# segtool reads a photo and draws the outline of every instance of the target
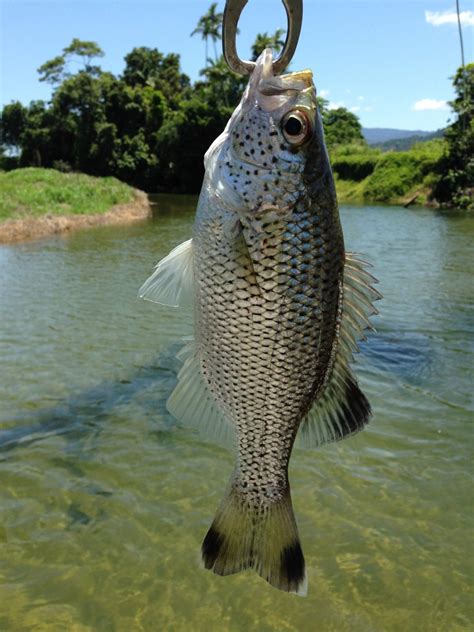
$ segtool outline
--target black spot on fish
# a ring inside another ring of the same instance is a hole
[[[248,133],[245,137],[246,140],[250,140],[250,136]]]
[[[260,153],[262,154],[260,155],[265,155],[265,150],[262,149]]]
[[[258,173],[259,173],[257,169],[254,170],[254,175],[258,175]]]
[[[271,144],[269,144],[268,147],[268,148],[271,152],[273,148]]]
[[[267,183],[264,183],[264,191],[268,191],[269,189]]]
[[[252,148],[250,151],[251,154],[254,154],[255,152],[256,151]]]
[[[285,144],[281,143],[280,145],[280,149],[283,150],[287,149],[286,148]]]
[[[274,156],[272,158],[272,163],[276,163],[278,159],[276,158],[278,157]]]
[[[273,136],[277,135],[277,131],[273,130],[274,131],[269,132],[269,136]]]
[[[238,144],[242,147],[244,146],[244,142],[242,141]]]

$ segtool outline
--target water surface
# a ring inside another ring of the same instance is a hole
[[[347,246],[370,259],[384,295],[373,333],[358,358],[357,373],[376,413],[369,427],[351,440],[312,451],[295,450],[290,467],[293,499],[308,568],[309,596],[305,599],[275,591],[251,571],[223,579],[198,568],[198,551],[232,469],[232,455],[178,425],[166,411],[165,401],[175,382],[175,343],[191,332],[191,314],[137,300],[137,290],[158,259],[190,235],[195,198],[162,196],[154,220],[130,226],[92,228],[67,236],[0,248],[0,630],[144,631],[165,630],[274,630],[295,631],[468,630],[472,624],[472,475],[469,422],[472,417],[472,245],[474,219],[466,215],[390,207],[357,207],[341,209]]]

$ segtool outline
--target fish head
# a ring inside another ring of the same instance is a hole
[[[307,70],[277,76],[273,74],[271,49],[266,49],[258,59],[244,94],[227,127],[227,169],[225,175],[229,187],[243,199],[245,206],[254,209],[262,205],[276,204],[283,205],[291,204],[303,186],[303,175],[309,149],[314,142],[322,142],[316,95],[311,71]]]

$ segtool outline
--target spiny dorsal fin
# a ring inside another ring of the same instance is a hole
[[[368,421],[371,414],[369,402],[361,391],[349,366],[353,359],[353,354],[358,351],[357,341],[365,338],[364,330],[371,328],[370,316],[378,313],[373,305],[373,301],[380,299],[381,295],[372,285],[377,280],[365,269],[369,264],[360,260],[355,254],[346,253],[343,284],[341,317],[338,346],[332,372],[324,391],[314,404],[301,424],[297,442],[304,447],[315,447],[344,438],[361,430]]]
[[[153,273],[145,282],[141,287],[139,291],[139,297],[143,299],[164,305],[175,307],[190,303],[192,297],[193,277],[192,252],[192,239],[182,243],[175,248],[164,258],[157,264]]]

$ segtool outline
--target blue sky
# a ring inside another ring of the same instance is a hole
[[[304,17],[301,37],[291,69],[312,68],[316,87],[334,106],[341,104],[356,112],[364,126],[433,130],[445,125],[451,114],[445,102],[453,97],[450,78],[460,63],[457,23],[453,22],[454,0],[304,0]],[[0,102],[4,104],[16,99],[26,104],[33,99],[49,99],[51,88],[38,82],[36,70],[43,62],[57,55],[75,37],[98,42],[106,54],[101,62],[102,68],[119,74],[124,67],[123,56],[136,46],[157,47],[161,52],[180,52],[183,71],[195,80],[204,64],[204,44],[199,36],[189,37],[199,18],[208,8],[210,1],[192,0],[35,0],[0,0],[1,16],[1,33]],[[286,17],[281,0],[249,0],[241,18],[238,45],[242,57],[247,57],[256,33],[264,31],[272,32],[279,26],[286,27]],[[466,61],[473,61],[474,12],[472,3],[461,0]],[[218,5],[222,11],[224,4],[222,0]]]

